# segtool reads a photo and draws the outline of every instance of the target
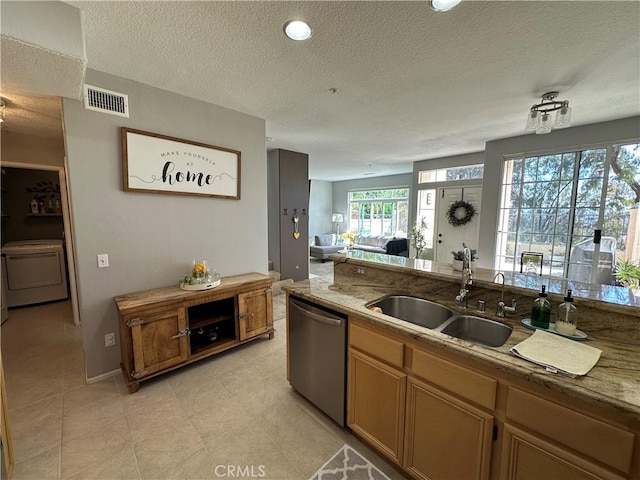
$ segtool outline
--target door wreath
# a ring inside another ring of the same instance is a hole
[[[459,226],[467,224],[477,213],[475,208],[471,203],[464,201],[460,200],[451,204],[446,214],[448,223],[454,226]]]

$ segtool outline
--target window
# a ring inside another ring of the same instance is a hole
[[[615,284],[614,272],[617,259],[638,261],[640,254],[638,233],[634,227],[640,202],[640,144],[632,144],[590,149],[580,151],[509,159],[505,161],[499,217],[495,269],[520,271],[520,259],[522,252],[536,252],[543,254],[543,274],[585,282]],[[602,230],[602,242],[596,245],[593,240],[595,230]]]
[[[355,233],[364,235],[406,236],[408,225],[408,204],[409,188],[398,188],[397,189],[371,190],[349,192],[349,231]]]
[[[483,177],[484,166],[481,163],[476,165],[458,167],[452,167],[441,169],[419,171],[418,184],[429,183],[477,179],[482,179]]]

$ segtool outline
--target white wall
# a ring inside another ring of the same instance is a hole
[[[104,335],[119,329],[114,297],[121,294],[176,284],[192,259],[205,259],[224,276],[255,271],[267,273],[267,213],[265,124],[264,120],[117,77],[88,70],[86,83],[129,95],[130,119],[87,110],[80,101],[63,99],[63,107],[75,246],[78,270],[80,315],[82,323],[87,374],[89,378],[119,369],[120,347],[104,348]],[[133,192],[123,192],[120,130],[123,126],[242,151],[241,200]],[[96,254],[109,254],[110,268],[97,269]]]
[[[335,224],[331,223],[331,218],[333,211],[333,183],[327,181],[311,180],[309,207],[309,237],[331,232],[335,232]]]
[[[496,235],[498,219],[499,197],[501,186],[503,160],[505,156],[536,152],[540,153],[566,151],[582,148],[586,146],[596,146],[606,143],[630,143],[637,142],[640,137],[640,116],[565,129],[555,130],[548,134],[540,135],[532,134],[487,142],[485,146],[485,155],[481,214],[482,221],[480,226],[479,243],[479,252],[483,252],[479,257],[478,266],[486,268],[492,268],[495,255]]]

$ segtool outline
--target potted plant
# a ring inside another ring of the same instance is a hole
[[[463,268],[464,254],[464,250],[460,250],[458,251],[450,251],[453,257],[452,264],[453,270],[461,271]],[[477,249],[470,249],[471,253],[471,263],[470,267],[473,271],[475,268],[475,261],[478,257],[477,256]],[[466,248],[466,246],[463,242],[463,247]]]
[[[415,249],[416,253],[415,258],[421,258],[421,255],[424,250],[426,246],[426,239],[424,235],[424,231],[427,227],[424,217],[422,217],[419,226],[415,225],[411,228],[410,236],[410,240],[411,246]]]
[[[636,263],[631,260],[622,260],[617,262],[615,270],[615,277],[620,284],[630,289],[634,292],[634,296],[640,294],[640,263]]]

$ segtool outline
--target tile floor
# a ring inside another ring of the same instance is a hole
[[[120,375],[89,385],[85,385],[80,328],[72,325],[70,303],[64,302],[11,310],[9,320],[2,327],[2,350],[15,461],[14,479],[213,479],[242,477],[236,467],[244,468],[244,477],[271,479],[307,479],[345,443],[354,447],[393,479],[404,477],[349,433],[340,429],[292,390],[286,380],[285,351],[285,295],[274,296],[275,339],[262,338],[245,346],[144,383],[136,394],[130,395]],[[322,263],[312,261],[312,273],[325,275],[331,272],[331,262]]]

